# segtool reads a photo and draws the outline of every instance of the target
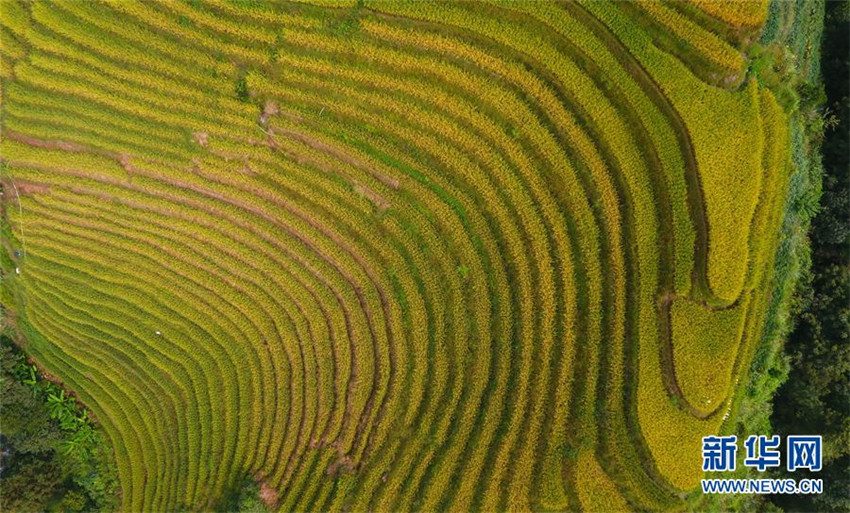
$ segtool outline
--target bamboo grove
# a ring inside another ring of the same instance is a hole
[[[740,387],[762,330],[788,173],[786,118],[770,92],[748,77],[740,44],[757,36],[767,12],[766,3],[470,2],[84,2],[42,0],[0,3],[2,67],[3,302],[39,364],[63,381],[90,408],[113,446],[120,480],[122,511],[212,509],[225,491],[248,475],[274,492],[271,502],[282,511],[661,510],[678,508],[700,478],[700,438],[732,430]]]

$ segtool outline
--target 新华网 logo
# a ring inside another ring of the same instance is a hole
[[[804,469],[815,472],[820,471],[822,462],[822,437],[818,435],[788,435],[786,439],[786,467],[789,472]],[[702,453],[703,461],[702,470],[708,472],[728,472],[736,470],[738,444],[736,434],[726,436],[708,436],[702,438]],[[780,467],[782,458],[780,436],[750,435],[744,442],[745,456],[742,464],[763,473],[768,468]]]

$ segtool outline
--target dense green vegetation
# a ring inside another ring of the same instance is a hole
[[[782,236],[801,186],[796,127],[804,105],[781,39],[763,35],[786,30],[768,3],[463,2],[9,2],[0,11],[2,110],[3,259],[0,292],[5,316],[27,342],[26,350],[91,408],[115,452],[122,510],[375,511],[675,510],[687,507],[700,478],[701,437],[734,431],[751,416],[751,402],[742,385],[769,375],[774,347],[797,270],[783,268],[801,241]]]
[[[771,421],[778,434],[810,433],[824,435],[824,469],[816,475],[826,483],[825,494],[810,496],[776,496],[772,501],[786,511],[850,511],[850,401],[850,272],[850,144],[850,31],[850,4],[846,2],[827,2],[822,71],[825,88],[824,117],[826,126],[814,127],[815,143],[820,143],[823,159],[823,186],[819,209],[811,224],[811,266],[801,284],[796,306],[796,325],[785,346],[791,362],[788,378],[774,398],[774,410]]]
[[[22,512],[43,511],[58,512],[111,511],[116,508],[116,477],[109,450],[87,415],[65,391],[41,376],[35,367],[27,362],[20,350],[13,346],[12,341],[4,336],[0,340],[0,431],[0,510]]]

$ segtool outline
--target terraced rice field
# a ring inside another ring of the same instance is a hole
[[[282,511],[675,510],[700,479],[700,437],[732,430],[737,396],[762,329],[788,172],[786,118],[769,91],[747,77],[740,42],[756,36],[767,12],[766,3],[460,2],[456,3],[82,2],[2,2],[2,180],[5,218],[3,300],[37,361],[69,386],[94,413],[114,447],[124,512],[210,509],[247,474],[262,483],[266,499]]]

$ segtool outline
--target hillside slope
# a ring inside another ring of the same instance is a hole
[[[4,225],[3,307],[27,341],[26,350],[91,408],[114,446],[124,511],[211,509],[247,475],[261,483],[268,501],[283,511],[675,509],[699,482],[701,437],[731,430],[735,399],[763,328],[789,170],[787,115],[768,90],[749,78],[741,46],[756,37],[768,11],[765,3],[509,3],[60,2],[3,2],[0,16]]]

